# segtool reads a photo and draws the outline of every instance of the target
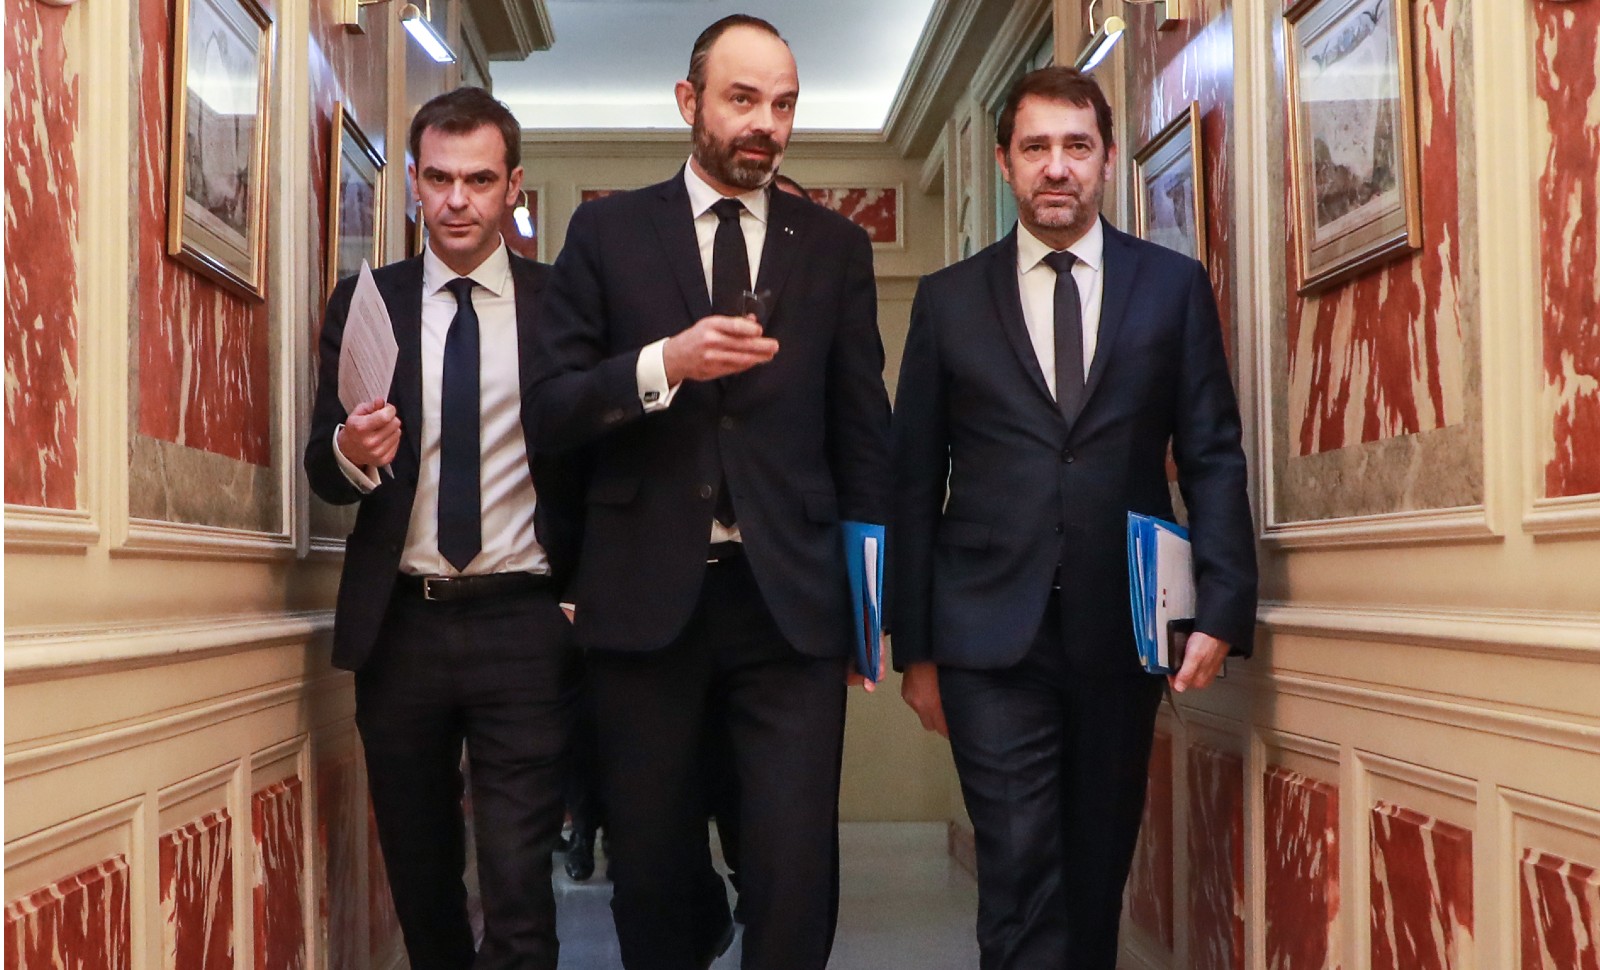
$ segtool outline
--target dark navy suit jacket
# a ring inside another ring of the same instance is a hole
[[[1236,654],[1249,655],[1253,637],[1257,574],[1239,417],[1210,282],[1199,262],[1105,226],[1104,283],[1097,347],[1087,378],[1083,408],[1070,428],[1050,395],[1025,326],[1018,287],[1016,232],[978,254],[920,281],[897,391],[894,427],[895,503],[890,540],[894,661],[897,667],[919,660],[975,669],[1007,667],[1021,660],[1038,632],[1059,563],[1065,646],[1079,665],[1106,673],[1137,671],[1127,577],[1126,514],[1131,511],[1172,518],[1166,460],[1170,443],[1191,528],[1198,594],[1197,629],[1227,641]]]
[[[585,203],[575,212],[549,287],[532,396],[538,446],[583,452],[589,473],[583,547],[571,595],[577,606],[575,637],[586,649],[647,650],[666,646],[684,629],[699,599],[717,488],[724,475],[731,489],[746,556],[767,605],[789,645],[811,656],[845,656],[853,647],[853,627],[839,520],[887,522],[889,482],[888,418],[870,241],[864,231],[839,215],[805,200],[769,190],[768,224],[755,287],[767,295],[766,332],[781,345],[774,360],[717,382],[685,382],[667,410],[645,414],[637,393],[636,364],[640,348],[686,329],[712,312],[682,171],[662,184]]]
[[[388,607],[405,541],[417,486],[422,418],[421,337],[423,258],[419,256],[374,270],[374,279],[388,309],[398,345],[396,369],[388,400],[395,406],[402,424],[402,442],[391,467],[395,477],[365,496],[349,482],[338,465],[331,442],[336,429],[348,416],[338,397],[338,360],[356,277],[341,280],[329,298],[320,340],[318,386],[304,462],[312,490],[334,505],[361,502],[353,532],[348,538],[336,609],[333,662],[341,668],[358,670],[370,655]],[[534,531],[547,556],[558,591],[572,572],[580,532],[581,484],[576,467],[535,450],[527,407],[523,408],[523,429],[537,496]],[[549,267],[508,252],[515,292],[520,377],[526,387],[543,294],[550,272]]]

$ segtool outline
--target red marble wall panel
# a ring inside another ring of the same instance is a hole
[[[174,970],[215,970],[233,967],[234,931],[233,859],[231,849],[232,820],[226,810],[218,810],[162,835],[159,848],[159,873],[163,922],[164,967]]]
[[[1168,732],[1156,731],[1149,766],[1145,809],[1128,886],[1127,906],[1131,920],[1170,951],[1174,945],[1173,902],[1173,860],[1175,847],[1173,841],[1173,738]]]
[[[77,507],[78,441],[78,253],[79,179],[75,144],[79,113],[79,78],[67,45],[70,11],[29,0],[5,0],[5,231],[8,242],[4,273],[5,437],[9,445],[5,476],[5,499],[8,503],[69,509]]]
[[[1189,861],[1189,970],[1244,970],[1243,831],[1244,767],[1241,756],[1196,744],[1190,748],[1188,760],[1189,822],[1187,845]]]
[[[375,955],[387,953],[400,942],[400,929],[388,882],[387,872],[371,804],[368,799],[368,846],[369,936],[370,952]]]
[[[1264,874],[1266,958],[1268,970],[1334,970],[1338,967],[1336,926],[1340,905],[1338,823],[1338,792],[1335,786],[1274,765],[1265,772],[1263,798],[1265,839]]]
[[[359,804],[356,793],[356,764],[350,757],[322,762],[317,772],[316,820],[318,847],[323,859],[324,883],[319,889],[319,921],[321,952],[330,970],[351,970],[364,965],[361,955],[362,938],[359,932],[361,900],[358,889],[360,859],[357,832]]]
[[[1120,146],[1124,157],[1129,159],[1164,127],[1185,111],[1191,101],[1199,102],[1201,117],[1201,167],[1204,180],[1208,268],[1224,328],[1224,340],[1231,353],[1233,337],[1233,291],[1236,272],[1231,246],[1234,179],[1230,147],[1234,113],[1232,0],[1191,0],[1192,15],[1171,30],[1156,30],[1152,8],[1128,5],[1122,11],[1129,24],[1129,36],[1151,41],[1147,43],[1125,44],[1124,56],[1130,60],[1133,121],[1131,133],[1135,144]]]
[[[1413,18],[1414,74],[1416,78],[1422,248],[1415,254],[1308,297],[1299,296],[1291,176],[1285,182],[1290,257],[1287,266],[1290,435],[1295,455],[1304,456],[1391,437],[1436,429],[1463,421],[1465,405],[1464,366],[1460,291],[1463,215],[1459,199],[1457,77],[1467,66],[1458,64],[1454,34],[1465,7],[1456,0],[1415,0]]]
[[[129,869],[126,857],[118,856],[9,903],[5,912],[5,967],[9,970],[62,967],[78,970],[125,970],[132,966]]]
[[[137,431],[148,436],[262,466],[270,466],[272,419],[269,319],[265,303],[245,299],[168,257],[167,184],[171,101],[173,0],[140,0],[138,31],[139,55],[138,100],[136,277],[138,288],[138,345],[131,349],[137,368]],[[268,248],[279,243],[268,218]]]
[[[894,244],[899,242],[898,221],[898,188],[820,188],[807,190],[807,194],[813,202],[840,214],[865,230],[873,243]]]
[[[1447,970],[1472,966],[1473,902],[1472,832],[1461,827],[1402,807],[1379,802],[1371,811],[1371,967],[1375,970]]]
[[[306,951],[303,926],[302,877],[304,862],[301,819],[302,785],[298,777],[277,782],[255,793],[251,803],[255,858],[254,875],[255,967],[273,970],[297,970],[306,964]]]
[[[627,191],[626,189],[583,189],[580,193],[580,202],[586,202]]]
[[[1550,853],[1526,848],[1520,866],[1520,970],[1600,970],[1600,874],[1595,868],[1571,861]]]
[[[1536,88],[1548,141],[1539,182],[1539,205],[1545,398],[1553,408],[1554,457],[1545,466],[1545,495],[1556,497],[1600,492],[1600,311],[1600,249],[1595,228],[1600,222],[1600,115],[1596,108],[1600,70],[1600,4],[1542,2],[1528,8],[1536,27],[1534,57]]]
[[[539,260],[539,242],[538,238],[540,197],[537,190],[530,189],[525,192],[525,199],[529,212],[529,227],[532,231],[530,235],[524,235],[518,227],[514,218],[514,210],[508,210],[502,222],[501,231],[508,248],[513,252],[532,260]]]

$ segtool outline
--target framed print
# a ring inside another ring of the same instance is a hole
[[[274,26],[256,0],[177,0],[174,25],[172,114],[168,203],[168,253],[245,296],[261,300],[265,295],[266,177],[272,63],[274,58]]]
[[[384,161],[341,103],[336,103],[332,120],[329,208],[327,219],[327,293],[338,281],[359,271],[363,259],[375,268],[383,264]]]
[[[1297,225],[1301,293],[1311,292],[1418,249],[1421,243],[1410,0],[1301,0],[1286,15],[1291,177]]]
[[[1198,102],[1191,102],[1180,116],[1170,123],[1135,155],[1137,182],[1135,201],[1137,230],[1140,237],[1192,257],[1207,265],[1206,202],[1201,151],[1200,112]]]

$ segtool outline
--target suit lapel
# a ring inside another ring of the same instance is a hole
[[[395,372],[390,393],[390,402],[395,405],[404,430],[404,436],[414,464],[420,460],[420,442],[422,422],[421,324],[423,273],[421,256],[404,261],[380,291],[389,312],[398,347]]]
[[[680,171],[680,175],[657,186],[657,202],[652,208],[652,219],[661,242],[663,252],[671,268],[692,320],[697,321],[710,314],[711,307],[687,190]]]
[[[1017,272],[1017,248],[1016,229],[993,249],[988,269],[989,284],[1000,324],[1021,365],[1035,388],[1051,406],[1053,412],[1060,414],[1050,393],[1028,332],[1023,314]]]
[[[769,320],[774,317],[782,290],[799,253],[807,225],[804,218],[809,203],[768,188],[768,219],[755,289],[766,300]]]
[[[1115,351],[1115,341],[1125,318],[1133,284],[1137,274],[1138,254],[1134,247],[1127,245],[1124,235],[1103,221],[1102,225],[1105,242],[1103,261],[1105,277],[1102,292],[1101,314],[1094,357],[1087,376],[1080,417],[1088,407]]]

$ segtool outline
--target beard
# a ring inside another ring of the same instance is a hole
[[[1103,180],[1085,196],[1082,185],[1074,181],[1041,181],[1030,187],[1026,196],[1013,189],[1020,215],[1025,215],[1024,224],[1041,228],[1077,231],[1085,231],[1101,209],[1105,188]],[[1070,196],[1064,204],[1042,204],[1036,201],[1037,197],[1047,193],[1065,193]]]
[[[728,141],[723,141],[710,132],[697,110],[692,132],[695,157],[705,171],[718,181],[745,190],[761,188],[768,183],[782,160],[784,146],[768,134],[753,133]],[[742,149],[754,149],[769,153],[765,159],[748,160],[740,158],[738,152]]]

